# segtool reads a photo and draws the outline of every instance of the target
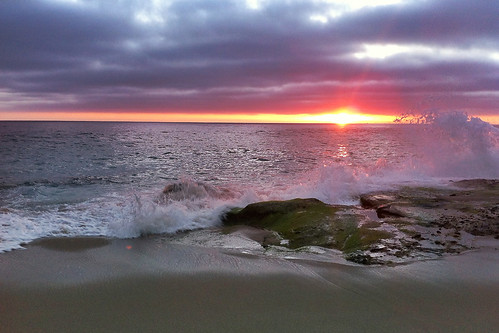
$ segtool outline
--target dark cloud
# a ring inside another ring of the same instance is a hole
[[[257,9],[250,9],[241,1],[121,1],[6,0],[0,3],[0,111],[47,110],[108,110],[168,112],[214,112],[316,112],[352,104],[368,112],[383,113],[401,112],[422,100],[438,95],[443,107],[458,108],[481,114],[496,114],[499,68],[499,19],[499,6],[488,0],[409,1],[387,6],[365,7],[322,22],[311,20],[314,15],[323,15],[339,7],[335,3],[303,1],[266,1]],[[353,56],[373,44],[392,44],[420,47],[384,58]]]
[[[499,30],[499,7],[488,0],[467,1],[463,0],[446,0],[444,1],[415,1],[406,5],[402,4],[375,8],[358,15],[354,14],[346,16],[342,19],[344,23],[343,28],[349,35],[360,41],[379,40],[383,42],[412,43],[421,43],[440,46],[449,45],[464,48],[488,41],[498,47],[498,40],[495,33]]]

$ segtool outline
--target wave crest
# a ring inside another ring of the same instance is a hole
[[[418,169],[423,173],[430,176],[470,178],[499,178],[499,129],[479,118],[469,116],[463,112],[429,112],[414,118],[418,125],[411,128],[408,133],[415,144],[417,158],[412,159],[410,166],[414,169]]]
[[[217,226],[221,223],[220,216],[231,207],[243,205],[259,200],[252,191],[237,191],[227,187],[219,187],[200,182],[188,180],[183,181],[168,184],[159,195],[134,194],[125,206],[127,211],[125,215],[129,217],[115,222],[110,225],[110,231],[112,235],[122,238],[137,237],[149,234],[170,234],[183,231],[208,228]]]

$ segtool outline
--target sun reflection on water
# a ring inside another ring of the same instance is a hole
[[[346,146],[341,144],[338,144],[338,151],[335,156],[339,158],[345,158],[349,156],[349,154]]]

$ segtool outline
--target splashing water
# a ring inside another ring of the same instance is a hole
[[[419,125],[412,126],[407,132],[416,143],[416,157],[409,161],[408,168],[429,176],[438,177],[465,178],[499,178],[499,129],[478,118],[470,117],[464,112],[448,112],[446,113],[430,113],[417,118]]]
[[[111,235],[123,238],[152,234],[173,233],[181,231],[209,228],[220,224],[220,216],[231,207],[244,205],[259,200],[252,192],[242,193],[227,187],[218,187],[188,179],[184,179],[180,181],[168,184],[159,195],[140,195],[135,193],[126,206],[129,211],[127,219],[116,220],[110,224]]]

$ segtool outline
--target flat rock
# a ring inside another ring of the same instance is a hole
[[[453,185],[460,187],[467,188],[488,189],[499,189],[499,180],[495,179],[470,179],[466,180],[463,180],[452,182]]]
[[[360,196],[360,202],[362,207],[367,209],[376,208],[389,203],[397,201],[399,198],[394,194],[374,193],[372,194],[364,194]]]
[[[280,239],[290,250],[306,246],[318,246],[342,250],[346,259],[362,264],[389,264],[436,258],[445,254],[456,254],[474,247],[476,236],[492,236],[499,240],[499,181],[478,179],[455,182],[450,182],[448,186],[431,187],[405,186],[393,191],[384,191],[368,193],[360,196],[362,208],[352,206],[328,205],[316,199],[296,199],[285,201],[271,201],[254,203],[242,208],[235,208],[225,214],[222,219],[225,226],[246,225],[274,232],[275,237],[268,242],[259,237],[259,242],[264,246],[274,246]]]
[[[391,217],[409,217],[410,213],[406,210],[404,208],[403,204],[397,203],[387,203],[389,204],[384,204],[380,206],[376,209],[377,216],[380,218]]]

